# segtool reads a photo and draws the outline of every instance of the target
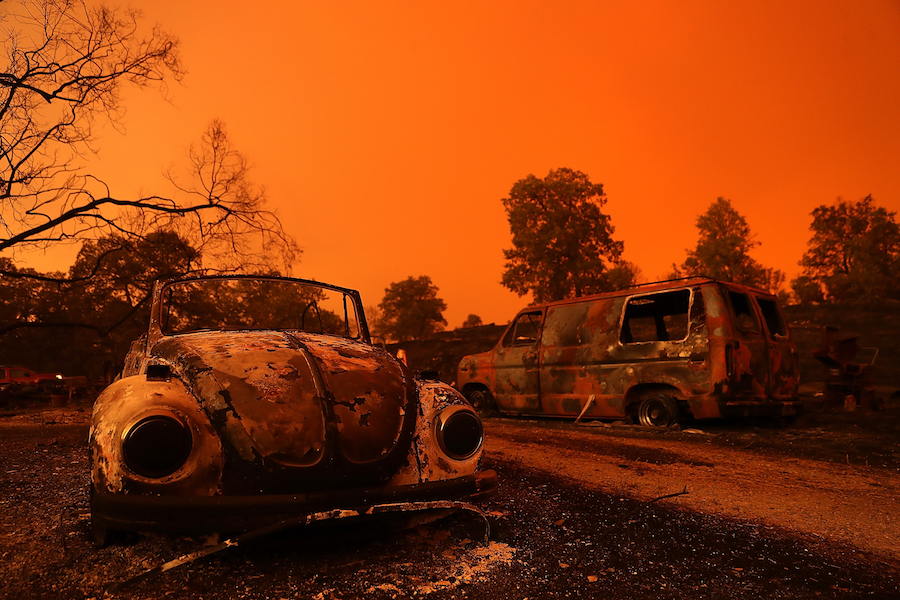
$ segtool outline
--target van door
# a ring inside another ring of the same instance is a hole
[[[791,341],[788,328],[775,298],[757,295],[755,299],[762,315],[767,337],[769,370],[769,385],[768,394],[775,399],[790,399],[797,397],[798,379],[798,357],[795,346]]]
[[[547,309],[544,322],[541,349],[540,398],[544,414],[563,416],[577,416],[584,410],[587,417],[625,417],[624,402],[620,391],[610,389],[608,379],[619,380],[619,373],[626,368],[610,360],[609,349],[618,341],[618,325],[624,299],[620,298],[598,298],[552,306]]]
[[[496,403],[500,411],[514,413],[540,413],[539,376],[539,350],[543,312],[538,310],[520,313],[508,329],[494,353],[495,378],[494,393]]]
[[[760,323],[756,306],[748,294],[738,290],[728,289],[728,294],[735,326],[734,379],[737,388],[734,395],[747,399],[751,398],[760,399],[767,397],[769,388],[769,347],[763,328]]]

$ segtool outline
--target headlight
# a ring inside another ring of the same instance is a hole
[[[483,439],[483,427],[478,415],[467,406],[455,405],[443,410],[436,420],[435,427],[435,434],[440,447],[449,457],[458,460],[464,460],[471,457],[480,449]]]
[[[123,452],[124,460],[129,469],[139,475],[151,478],[160,478],[172,474],[182,466],[190,455],[193,441],[191,431],[181,420],[169,415],[153,415],[140,420],[125,433],[123,441]]]

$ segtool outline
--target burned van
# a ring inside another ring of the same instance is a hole
[[[464,357],[458,366],[457,386],[476,408],[510,414],[525,414],[606,419],[632,418],[646,426],[668,426],[689,415],[697,419],[759,415],[795,415],[798,411],[798,355],[775,296],[760,290],[706,278],[692,278],[644,285],[626,290],[526,307],[514,318],[493,351]]]

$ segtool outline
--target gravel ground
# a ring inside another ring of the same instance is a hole
[[[491,541],[483,542],[484,524],[476,514],[464,513],[412,529],[375,536],[358,531],[289,532],[261,542],[227,550],[151,577],[113,595],[124,598],[343,598],[654,598],[899,598],[897,555],[864,528],[879,519],[859,513],[863,493],[848,495],[844,509],[856,533],[801,520],[803,513],[840,513],[841,477],[852,490],[860,482],[873,481],[871,503],[876,508],[896,495],[896,437],[868,433],[864,422],[835,425],[819,420],[785,429],[780,425],[752,424],[737,428],[722,423],[699,432],[650,432],[634,427],[578,427],[568,423],[488,419],[487,464],[499,472],[502,491],[483,506],[491,526]],[[0,537],[0,598],[102,598],[109,587],[181,555],[208,547],[215,540],[158,536],[134,536],[120,544],[98,550],[90,540],[87,489],[87,411],[76,408],[0,416],[0,497],[3,528]],[[783,483],[813,477],[815,471],[828,473],[828,487],[818,477],[779,495]],[[779,501],[779,510],[768,510],[753,497]],[[816,430],[833,431],[834,444],[821,440]],[[794,505],[800,495],[809,503],[821,498],[821,506]],[[864,461],[877,455],[887,462],[866,467]],[[656,501],[656,497],[686,490],[686,494]],[[897,536],[896,525],[891,523],[886,534]],[[744,504],[758,509],[729,509]]]

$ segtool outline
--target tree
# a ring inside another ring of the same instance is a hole
[[[0,295],[0,331],[6,348],[42,349],[28,364],[68,372],[99,372],[98,364],[116,360],[126,351],[130,341],[145,331],[153,282],[157,279],[214,271],[240,271],[278,274],[271,257],[280,249],[283,263],[288,266],[299,253],[274,216],[259,208],[265,201],[264,190],[252,185],[247,176],[246,160],[229,145],[222,124],[213,122],[199,148],[192,146],[191,157],[214,156],[206,162],[191,160],[192,176],[184,187],[185,193],[206,194],[245,207],[240,217],[213,224],[183,219],[156,222],[169,224],[171,229],[147,230],[147,223],[134,223],[118,232],[96,239],[84,239],[75,263],[67,273],[43,274],[30,269],[20,269],[8,258],[0,259],[0,289],[18,290]],[[250,242],[261,242],[253,249]]]
[[[132,340],[146,332],[152,287],[154,280],[186,274],[199,259],[199,253],[174,232],[157,232],[135,241],[111,238],[85,242],[68,274],[42,275],[32,271],[30,277],[18,278],[0,273],[0,289],[15,293],[3,294],[0,304],[0,332],[5,334],[0,350],[4,361],[25,362],[29,365],[73,373],[99,375],[103,363],[120,361]],[[5,271],[16,272],[16,267],[6,258]]]
[[[183,74],[177,39],[155,27],[145,36],[138,32],[139,13],[101,6],[91,7],[79,0],[23,0],[0,7],[6,35],[6,64],[0,67],[0,219],[0,250],[117,237],[133,241],[157,230],[176,230],[189,237],[196,248],[205,250],[211,239],[243,256],[248,248],[244,241],[248,233],[263,234],[261,257],[277,242],[289,255],[296,250],[272,213],[264,211],[262,191],[246,185],[246,161],[229,147],[221,123],[213,122],[198,151],[192,150],[192,167],[202,183],[181,185],[178,200],[150,194],[140,198],[116,198],[105,184],[85,171],[81,157],[96,151],[95,127],[105,121],[117,126],[124,111],[119,100],[126,85],[141,88],[156,85],[164,89],[168,81],[180,81]]]
[[[467,328],[477,327],[483,325],[481,317],[475,314],[469,314],[467,318],[460,327],[464,329]]]
[[[382,333],[400,342],[416,339],[425,339],[438,331],[442,331],[447,322],[442,316],[447,304],[437,296],[438,289],[432,282],[430,276],[410,277],[402,281],[393,283],[385,290],[385,295],[379,306],[382,314],[381,319]]]
[[[532,292],[535,302],[543,302],[616,289],[624,283],[619,279],[614,283],[609,278],[610,266],[618,263],[624,248],[624,243],[611,239],[614,230],[609,217],[600,210],[606,202],[602,184],[593,184],[585,173],[566,168],[551,170],[544,180],[531,175],[516,182],[502,202],[508,213],[513,248],[503,250],[506,261],[501,281],[503,285],[520,295]]]
[[[364,306],[364,311],[370,335],[374,343],[383,343],[388,335],[384,327],[382,310],[376,305]]]
[[[699,216],[696,223],[699,233],[696,249],[687,251],[687,258],[681,266],[673,265],[676,276],[705,276],[768,290],[775,294],[784,283],[785,277],[782,271],[765,267],[750,256],[749,252],[760,244],[755,240],[746,219],[733,207],[730,200],[720,197],[711,204],[707,211]]]
[[[629,261],[622,260],[618,262],[607,271],[606,278],[610,290],[620,290],[632,287],[642,282],[644,278],[639,267],[635,264]]]
[[[182,202],[183,207],[215,206],[220,212],[214,219],[213,213],[201,218],[195,213],[162,218],[155,214],[151,220],[154,227],[175,230],[197,250],[207,262],[203,266],[221,271],[261,271],[281,267],[288,270],[300,256],[301,252],[296,243],[284,230],[277,216],[265,208],[268,201],[264,187],[256,185],[249,178],[249,160],[232,145],[223,122],[216,119],[211,122],[202,136],[199,144],[192,145],[188,152],[189,167],[184,182],[174,170],[167,171],[166,177],[184,197],[190,199]]]
[[[156,280],[180,276],[193,272],[200,261],[200,252],[175,232],[160,230],[134,242],[118,235],[84,243],[70,271],[70,279],[76,283],[61,286],[61,292],[68,305],[72,322],[94,324],[98,333],[103,336],[116,329],[118,325],[140,313],[134,324],[124,336],[130,339],[140,334],[148,319],[151,293]],[[90,276],[97,264],[101,266]]]
[[[823,302],[825,299],[822,286],[816,281],[807,276],[802,275],[791,281],[791,291],[793,295],[793,300],[797,303],[804,305]]]
[[[799,300],[823,300],[842,301],[869,298],[883,298],[900,299],[900,228],[895,220],[895,213],[875,205],[874,198],[870,195],[855,203],[839,199],[832,206],[822,205],[812,211],[813,220],[810,228],[813,233],[807,249],[799,263],[802,268],[801,276],[791,283]]]

